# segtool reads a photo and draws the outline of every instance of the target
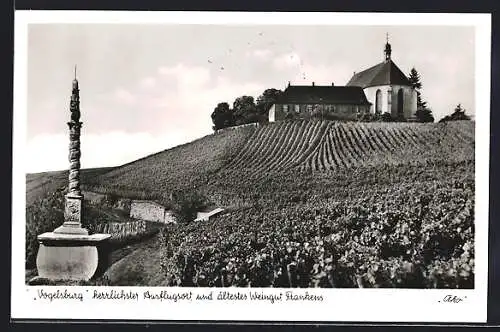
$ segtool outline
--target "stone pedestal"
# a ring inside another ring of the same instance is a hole
[[[36,263],[39,277],[46,278],[50,280],[89,280],[96,276],[96,272],[103,272],[107,266],[109,257],[108,242],[111,235],[107,234],[80,235],[76,234],[65,234],[52,232],[48,232],[37,236],[40,243]]]
[[[76,195],[70,193],[66,195],[64,217],[65,222],[61,226],[54,230],[54,233],[59,234],[88,235],[88,231],[84,228],[82,228],[82,213],[83,195]]]
[[[68,193],[65,198],[64,223],[52,232],[45,233],[38,236],[40,245],[37,257],[37,266],[39,277],[51,280],[88,280],[104,270],[107,266],[109,251],[108,241],[111,235],[107,234],[97,234],[89,235],[88,230],[82,227],[83,196],[80,189],[80,132],[82,125],[80,121],[79,96],[78,82],[76,78],[76,66],[75,68],[75,78],[72,84],[72,92],[70,104],[71,121],[67,123],[69,127],[69,158],[70,165],[68,177]]]

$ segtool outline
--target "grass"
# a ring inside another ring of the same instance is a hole
[[[36,173],[26,174],[26,203],[29,205],[47,194],[67,186],[68,178],[68,170],[59,171]],[[81,183],[87,184],[92,182],[96,177],[112,170],[114,167],[105,167],[101,168],[81,169]]]
[[[113,252],[112,259],[112,264],[105,274],[106,277],[109,281],[110,285],[115,286],[135,286],[139,285],[156,286],[166,286],[165,281],[164,274],[161,268],[161,244],[157,234],[153,237],[140,243],[134,244]]]

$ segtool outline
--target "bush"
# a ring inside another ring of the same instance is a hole
[[[206,198],[201,194],[195,191],[180,191],[182,192],[177,192],[172,195],[173,202],[172,203],[172,212],[177,221],[182,223],[186,223],[191,221],[195,219],[197,215],[197,212],[205,208],[206,208]]]
[[[381,115],[381,120],[384,122],[392,122],[395,120],[393,119],[391,114],[387,112],[386,112]]]
[[[56,191],[36,200],[33,204],[31,204],[26,207],[26,241],[25,246],[26,248],[25,261],[26,268],[30,269],[36,267],[36,257],[38,252],[39,244],[37,236],[43,233],[52,231],[64,223],[64,196],[62,191]]]
[[[379,114],[375,114],[368,112],[369,113],[364,113],[359,116],[358,119],[361,122],[373,122],[378,121],[380,120],[380,116]]]

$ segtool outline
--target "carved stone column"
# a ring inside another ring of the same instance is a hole
[[[54,280],[88,280],[105,271],[108,263],[109,253],[108,241],[111,235],[107,234],[95,234],[89,235],[87,230],[82,227],[83,216],[82,211],[83,196],[80,187],[80,132],[82,125],[80,121],[79,94],[78,82],[75,74],[70,105],[71,119],[68,123],[69,129],[69,161],[68,192],[65,198],[64,223],[54,231],[38,235],[40,245],[37,257],[37,268],[39,276],[35,278]]]
[[[64,216],[65,220],[62,226],[53,231],[55,233],[76,234],[87,235],[88,231],[82,227],[83,213],[82,214],[83,204],[83,196],[80,187],[80,159],[81,155],[80,144],[80,135],[82,124],[80,121],[80,106],[78,80],[75,78],[72,85],[72,92],[70,105],[71,119],[68,123],[69,131],[69,154],[68,158],[70,163],[68,181],[68,193],[66,197]]]

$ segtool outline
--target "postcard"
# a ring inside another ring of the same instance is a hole
[[[15,11],[12,218],[12,319],[49,319],[284,322],[431,322],[435,323],[486,322],[488,257],[489,155],[491,24],[490,14],[332,13]]]

